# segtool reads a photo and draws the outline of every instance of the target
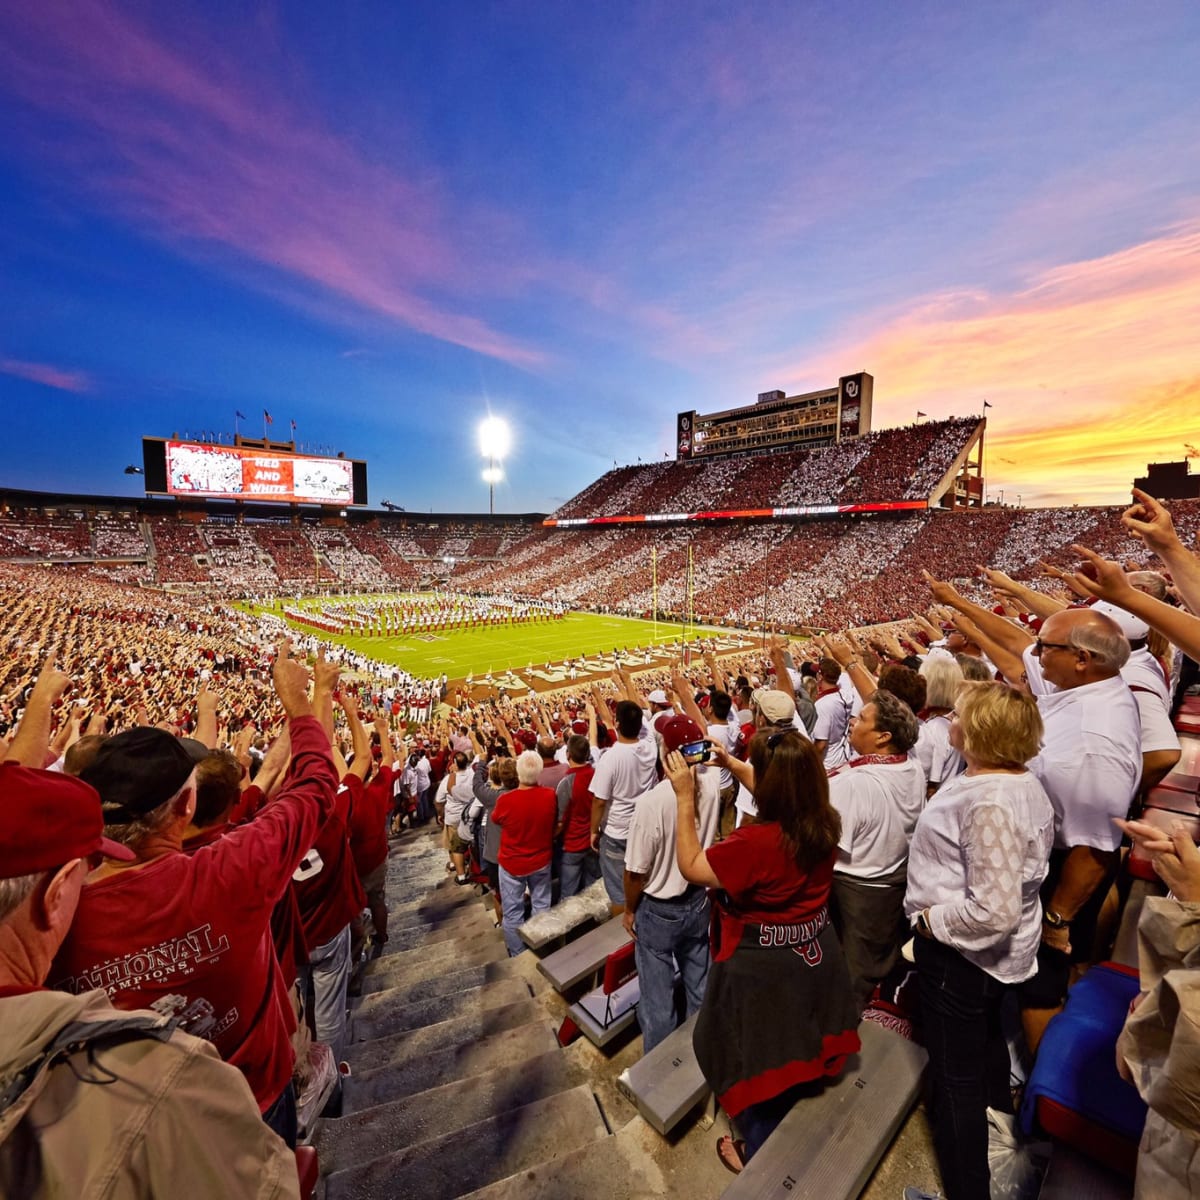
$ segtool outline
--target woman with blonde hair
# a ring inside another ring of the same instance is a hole
[[[1025,766],[1039,751],[1043,725],[1034,699],[999,682],[966,682],[958,688],[949,742],[966,760],[966,772],[943,784],[918,819],[911,843],[905,913],[917,934],[914,949],[919,981],[924,1041],[930,1056],[933,1137],[946,1193],[955,1200],[987,1200],[989,1193],[987,1106],[1010,1108],[1008,1050],[1000,1029],[1000,1009],[1006,991],[1035,974],[1043,922],[1039,889],[1046,875],[1054,833],[1054,812],[1043,787]]]

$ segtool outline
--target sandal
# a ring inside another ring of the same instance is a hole
[[[740,1174],[744,1168],[746,1159],[746,1144],[744,1140],[734,1138],[730,1136],[723,1136],[718,1141],[716,1145],[718,1156],[723,1166],[734,1174]]]

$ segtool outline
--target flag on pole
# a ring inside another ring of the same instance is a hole
[[[296,422],[293,418],[290,422],[291,431],[293,435],[296,433],[297,427]]]
[[[273,419],[269,411],[264,408],[263,412],[264,418],[265,423],[269,425],[273,424]]]
[[[240,410],[235,410],[235,417],[239,419],[244,420],[248,419],[245,414],[241,413]]]
[[[985,399],[983,402],[983,407],[986,409],[992,407],[991,403]]]
[[[918,419],[925,418],[927,414],[921,411],[917,411],[916,415]]]

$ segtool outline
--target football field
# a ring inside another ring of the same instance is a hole
[[[536,690],[567,684],[563,661],[587,655],[594,666],[601,657],[611,664],[614,649],[631,655],[637,647],[665,647],[681,640],[682,626],[605,614],[569,613],[562,620],[454,631],[425,632],[393,637],[345,635],[323,631],[288,621],[300,633],[312,634],[384,662],[392,663],[418,677],[437,677],[444,673],[452,680],[517,674]],[[687,640],[716,636],[732,648],[742,639],[731,630],[690,626]],[[280,614],[279,610],[247,603],[247,610]],[[318,610],[319,601],[303,599],[298,607]],[[654,659],[661,662],[666,656],[660,648]],[[641,666],[641,654],[631,666]],[[584,670],[581,679],[592,672]]]

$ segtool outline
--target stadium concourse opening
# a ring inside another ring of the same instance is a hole
[[[1164,585],[1160,562],[1117,507],[1028,509],[981,504],[984,420],[965,416],[757,454],[737,451],[610,470],[552,514],[418,514],[361,507],[354,464],[262,444],[212,464],[191,443],[163,456],[145,499],[0,491],[0,600],[5,614],[0,729],[13,760],[58,787],[76,775],[99,793],[108,831],[137,862],[90,875],[46,983],[64,993],[102,985],[115,1006],[176,1019],[175,1048],[207,1038],[233,1074],[228,1118],[260,1133],[260,1114],[295,1152],[296,1177],[328,1197],[541,1198],[794,1195],[895,1197],[904,1183],[969,1195],[989,1168],[1031,1196],[1128,1195],[1143,1125],[1169,1142],[1171,1126],[1116,1074],[1116,1047],[1147,1070],[1143,1025],[1168,1009],[1161,980],[1133,1018],[1139,914],[1173,921],[1155,828],[1197,829],[1200,720],[1170,644],[1131,612]],[[1082,544],[1127,609],[1074,609]],[[257,471],[287,475],[287,502],[248,500]],[[1014,1050],[998,1091],[983,1072],[1002,1026]],[[972,855],[986,832],[1007,849],[1004,880]],[[1181,546],[1200,531],[1200,500],[1170,510]],[[1036,969],[1043,1017],[1022,1022],[1017,990]],[[936,997],[972,989],[977,1019],[949,1019]],[[1082,889],[1065,864],[1083,846],[1105,867]],[[129,745],[156,755],[172,787],[143,781]],[[1072,962],[1048,980],[1036,961],[1069,937]],[[732,445],[738,421],[711,413],[705,439]],[[783,853],[782,829],[804,830],[803,854]],[[1141,812],[1123,846],[1111,819]],[[1027,678],[1036,699],[992,680]]]

